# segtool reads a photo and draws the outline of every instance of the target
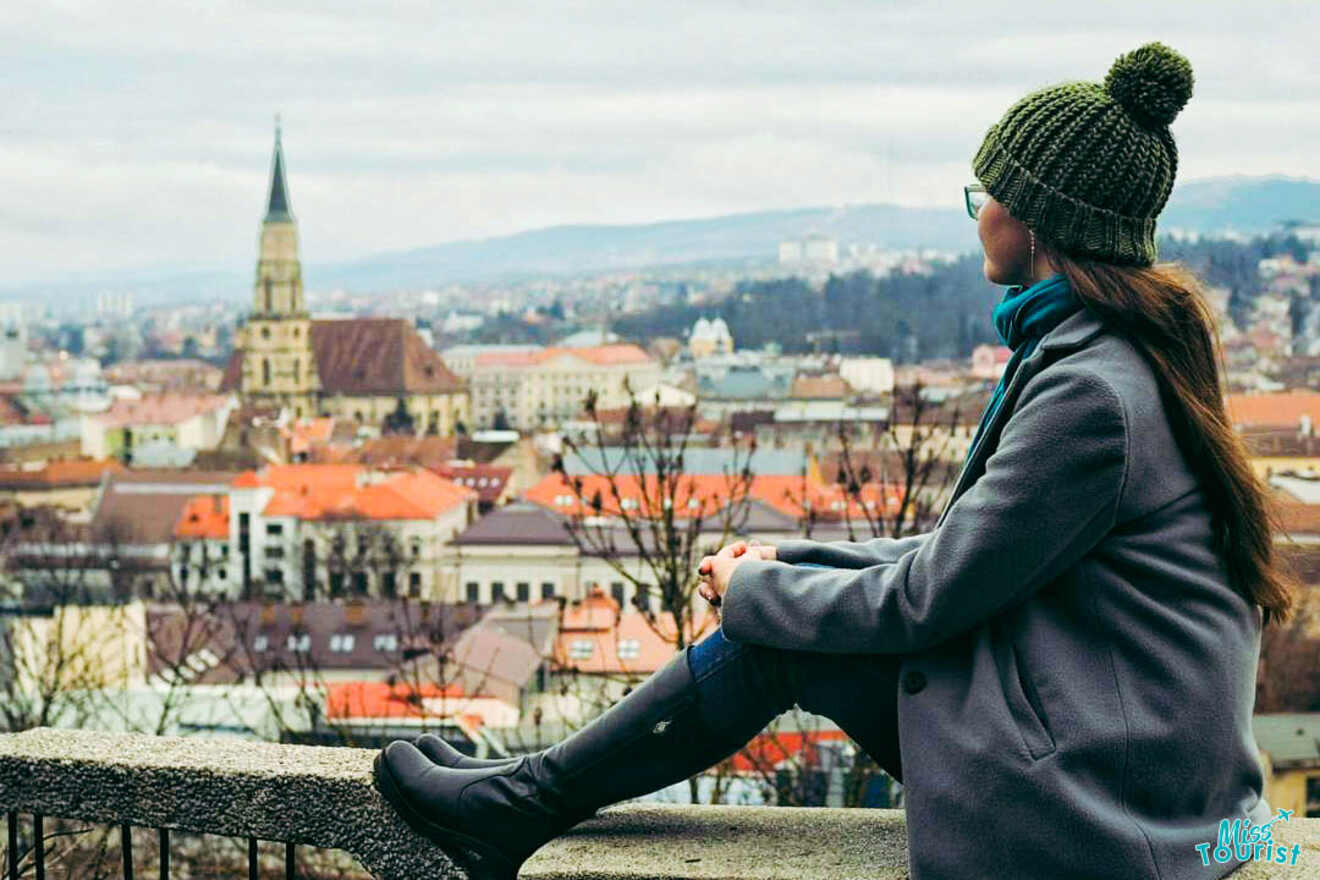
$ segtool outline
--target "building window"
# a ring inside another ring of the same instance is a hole
[[[421,548],[421,541],[417,538],[412,538],[410,544],[410,551],[413,558],[416,558],[420,556]]]
[[[593,644],[590,640],[582,639],[575,639],[570,642],[569,649],[569,655],[571,659],[588,659],[592,656],[593,648]]]
[[[373,646],[378,653],[395,652],[398,648],[398,640],[396,635],[392,633],[377,634],[373,640]]]
[[[287,650],[294,652],[305,653],[310,650],[310,634],[289,634],[287,641]]]
[[[516,585],[516,593],[518,601],[527,601],[530,597],[530,582],[518,582]]]
[[[282,585],[284,580],[283,575],[283,570],[280,568],[268,568],[265,573],[267,583],[274,585]]]
[[[419,598],[421,594],[422,581],[420,572],[413,571],[409,573],[409,595],[413,598]]]
[[[269,359],[263,359],[262,364],[263,385],[269,386],[271,383],[271,368]]]
[[[337,653],[349,653],[353,650],[355,642],[355,636],[350,633],[337,633],[330,636],[330,651]]]
[[[280,559],[284,558],[284,549],[280,546],[267,546],[264,550],[265,557],[269,559]]]
[[[217,576],[220,581],[224,581],[227,580],[227,573],[225,568],[220,568],[217,572]]]
[[[269,640],[267,636],[263,634],[264,635],[257,635],[253,640],[252,648],[254,652],[261,653],[267,651],[269,646]]]
[[[637,659],[640,655],[640,640],[636,639],[621,639],[618,643],[617,647],[619,659],[626,660]]]
[[[1306,801],[1305,810],[1307,818],[1315,818],[1320,817],[1320,776],[1308,776],[1306,780]]]
[[[475,602],[479,601],[479,586],[478,582],[466,582],[466,600],[470,602]]]
[[[366,595],[368,588],[368,580],[366,571],[355,571],[352,574],[354,592],[359,595]]]
[[[293,379],[295,383],[299,383],[301,374],[300,367],[300,359],[294,359],[293,364]],[[301,410],[298,410],[297,415],[301,417]]]
[[[344,576],[343,572],[331,571],[328,579],[331,598],[337,598],[343,596],[344,580]]]
[[[553,582],[541,582],[541,598],[544,599],[553,598],[555,591],[555,586]]]
[[[625,604],[625,585],[621,582],[611,582],[610,589],[612,598],[619,604],[620,608],[623,608]]]
[[[491,583],[492,602],[497,602],[505,599],[503,582],[496,581]]]
[[[396,594],[396,573],[392,571],[387,571],[382,574],[382,595],[386,598],[394,598]]]
[[[315,599],[316,587],[316,548],[313,539],[305,538],[303,544],[302,562],[303,570],[303,599]]]

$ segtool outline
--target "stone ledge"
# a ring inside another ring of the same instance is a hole
[[[413,833],[381,798],[372,783],[373,750],[283,745],[239,740],[158,737],[69,730],[39,729],[0,737],[0,809],[57,817],[284,841],[345,851],[381,880],[464,877],[438,848]],[[862,880],[899,880],[907,877],[905,825],[900,810],[667,805],[636,802],[609,807],[536,852],[519,875],[530,880],[607,880],[654,878]],[[1236,879],[1320,878],[1320,820],[1295,820],[1276,826],[1276,840],[1304,847],[1296,868],[1250,863],[1232,875]]]

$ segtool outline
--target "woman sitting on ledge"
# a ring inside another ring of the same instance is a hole
[[[1210,879],[1228,874],[1245,858],[1205,858],[1223,820],[1270,821],[1251,725],[1261,627],[1290,615],[1295,586],[1276,566],[1265,493],[1224,410],[1215,322],[1198,282],[1175,265],[1155,265],[1155,221],[1173,186],[1178,155],[1168,127],[1192,93],[1192,70],[1184,56],[1153,42],[1117,59],[1103,83],[1071,82],[1026,95],[990,128],[972,163],[977,180],[964,194],[983,246],[985,277],[1009,288],[993,310],[995,328],[1013,354],[985,412],[952,496],[933,531],[907,538],[833,543],[793,540],[771,547],[735,543],[702,561],[702,595],[722,608],[721,629],[682,652],[585,728],[544,751],[503,761],[459,760],[435,738],[391,743],[377,759],[377,785],[408,822],[483,877],[511,877],[534,850],[605,805],[646,794],[699,773],[734,753],[793,704],[832,719],[905,787],[910,873],[913,880],[964,880],[969,877]]]

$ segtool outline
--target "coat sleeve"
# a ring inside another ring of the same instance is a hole
[[[826,542],[807,540],[790,540],[779,542],[776,547],[777,560],[791,564],[808,563],[836,568],[857,569],[896,561],[910,550],[921,546],[933,533],[928,532],[900,538],[881,537],[861,542],[842,541]]]
[[[788,562],[749,560],[737,565],[722,601],[722,629],[730,639],[789,649],[846,653],[904,653],[922,650],[969,630],[1045,586],[1093,548],[1113,526],[1126,477],[1129,439],[1123,405],[1109,383],[1091,373],[1058,364],[1046,367],[1026,384],[982,475],[956,499],[937,529],[897,559],[850,570],[796,568]]]

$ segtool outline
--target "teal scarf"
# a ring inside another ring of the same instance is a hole
[[[1081,302],[1071,288],[1065,276],[1057,274],[1028,287],[1019,285],[1007,288],[1001,302],[994,307],[992,317],[999,337],[1013,352],[983,414],[964,463],[964,467],[976,449],[985,428],[992,420],[1002,401],[1004,392],[1019,364],[1034,351],[1039,340],[1044,334],[1081,307]]]

